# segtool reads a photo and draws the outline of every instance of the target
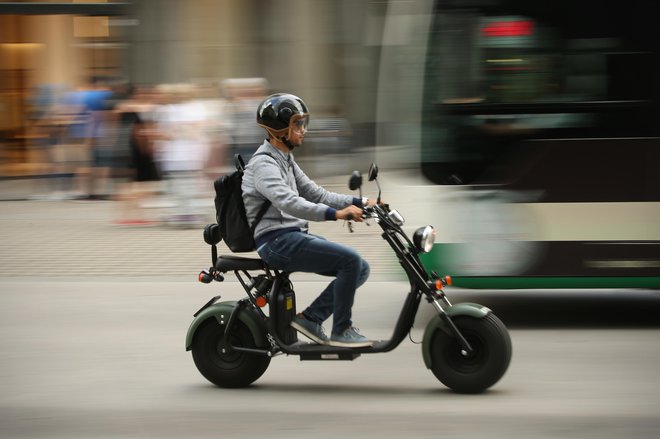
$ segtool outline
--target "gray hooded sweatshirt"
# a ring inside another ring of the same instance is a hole
[[[266,140],[258,149],[246,167],[242,182],[243,196],[248,222],[253,223],[259,210],[266,199],[271,200],[271,205],[255,229],[255,240],[258,247],[281,233],[297,229],[305,231],[308,227],[308,221],[335,220],[336,209],[342,209],[352,204],[361,206],[361,200],[352,196],[330,192],[319,186],[308,177],[304,173],[296,163],[292,153],[284,153],[273,146]]]

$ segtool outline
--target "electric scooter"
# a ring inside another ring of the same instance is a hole
[[[295,293],[288,273],[269,266],[261,259],[217,254],[218,235],[217,224],[209,224],[204,230],[204,239],[212,248],[212,266],[198,275],[202,283],[222,282],[226,273],[233,272],[248,295],[240,300],[218,302],[220,296],[213,297],[195,313],[186,338],[186,349],[191,351],[195,365],[204,377],[219,387],[228,388],[246,387],[263,375],[273,357],[283,354],[299,356],[301,360],[353,360],[364,354],[386,353],[397,347],[411,330],[422,298],[438,311],[425,328],[422,344],[423,362],[444,385],[458,393],[480,393],[494,385],[506,373],[512,354],[512,346],[507,328],[489,308],[473,303],[450,303],[444,288],[451,284],[451,277],[427,272],[418,255],[432,250],[436,232],[431,225],[416,229],[411,240],[403,230],[404,219],[398,211],[381,202],[381,189],[377,179],[378,167],[372,163],[367,178],[378,185],[378,204],[364,209],[364,219],[373,219],[382,228],[382,236],[396,255],[409,280],[410,288],[390,339],[373,342],[372,346],[355,348],[337,347],[298,340],[297,331],[289,325],[296,313]],[[362,191],[362,174],[354,170],[349,182],[349,189]]]

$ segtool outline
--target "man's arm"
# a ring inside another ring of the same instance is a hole
[[[336,210],[326,204],[309,200],[295,192],[293,188],[289,186],[282,176],[282,171],[273,158],[261,158],[258,163],[259,172],[255,172],[254,177],[255,189],[271,202],[273,206],[286,214],[294,217],[311,221],[317,221],[332,220],[336,219]]]

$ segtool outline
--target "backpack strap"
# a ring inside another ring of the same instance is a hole
[[[263,217],[271,205],[271,201],[270,200],[266,200],[263,204],[250,228],[253,235],[256,228],[256,227]]]
[[[245,164],[244,160],[240,154],[235,154],[234,157],[234,162],[236,169],[242,172],[243,172],[245,168]]]
[[[234,160],[235,168],[240,171],[244,172],[246,165],[244,160],[240,154],[235,154],[234,156]],[[255,154],[251,157],[254,157],[260,155],[267,155],[271,157],[272,158],[274,158],[271,153],[267,152],[260,152]]]

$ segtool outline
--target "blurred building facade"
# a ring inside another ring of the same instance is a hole
[[[138,0],[118,2],[91,1],[41,2],[20,1],[0,3],[0,126],[2,148],[1,165],[11,164],[21,172],[29,172],[32,164],[46,161],[33,145],[48,141],[43,129],[35,129],[41,112],[58,94],[88,85],[91,77],[111,83],[124,81],[139,85],[186,83],[216,84],[220,93],[222,81],[231,78],[265,78],[269,91],[289,91],[304,97],[316,115],[335,116],[339,113],[350,122],[356,144],[363,146],[374,144],[373,132],[379,47],[387,2],[367,0],[188,0]]]

